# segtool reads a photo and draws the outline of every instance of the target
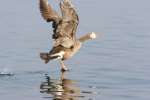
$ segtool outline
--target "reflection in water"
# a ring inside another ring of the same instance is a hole
[[[50,76],[46,75],[45,74],[46,80],[46,82],[42,82],[40,87],[41,91],[39,92],[49,94],[52,96],[53,100],[75,100],[86,97],[83,95],[86,94],[91,94],[92,92],[81,91],[79,87],[77,86],[75,81],[70,79],[66,79],[64,76],[65,73],[63,73],[65,72],[61,73],[60,79],[52,79]],[[90,97],[88,100],[92,100]]]

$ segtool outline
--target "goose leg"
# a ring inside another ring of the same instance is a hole
[[[67,68],[62,60],[60,60],[61,67],[61,71],[64,72],[64,71],[68,71],[68,68]]]

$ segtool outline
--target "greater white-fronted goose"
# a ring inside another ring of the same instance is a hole
[[[61,70],[64,71],[68,70],[66,66],[65,66],[63,61],[72,57],[80,48],[82,43],[87,40],[96,38],[96,34],[94,32],[90,33],[87,34],[83,36],[78,39],[77,39],[75,34],[76,32],[77,27],[79,22],[79,19],[77,14],[70,0],[61,0],[60,2],[61,16],[55,11],[54,11],[50,5],[49,6],[48,0],[40,0],[40,9],[42,17],[48,22],[52,22],[53,33],[52,38],[54,41],[53,47],[50,51],[49,53],[40,53],[40,55],[41,59],[45,60],[45,63],[48,63],[50,60],[55,59],[59,59],[60,61],[61,66]]]

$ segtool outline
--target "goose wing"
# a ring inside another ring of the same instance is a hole
[[[75,38],[75,35],[76,31],[79,21],[79,19],[76,11],[73,5],[70,0],[64,0],[63,3],[60,4],[60,6],[62,14],[63,22],[62,20],[63,24],[62,22],[63,25],[62,26],[64,27],[64,31],[66,31],[66,34],[70,35],[70,37]]]
[[[39,5],[40,10],[42,17],[48,22],[52,22],[50,21],[57,22],[58,22],[59,18],[60,18],[56,11],[54,11],[50,5],[49,6],[48,0],[40,0]]]
[[[69,1],[71,0],[63,0],[63,2],[60,2],[60,7],[62,15],[62,19],[58,25],[56,31],[54,35],[54,39],[60,38],[63,37],[73,39],[75,38],[75,35],[78,24],[79,21],[78,16],[71,2]]]
[[[62,11],[62,16],[64,21],[73,21],[78,24],[79,20],[77,13],[73,5],[70,0],[63,0],[63,3],[60,3],[61,13]]]
[[[68,48],[73,47],[74,44],[76,40],[76,36],[75,35],[76,31],[79,21],[78,15],[77,14],[71,2],[69,1],[71,0],[62,0],[64,1],[60,2],[60,7],[62,15],[62,19],[57,26],[53,36],[53,39],[55,39],[55,43],[54,45],[55,47],[59,45],[64,46],[62,47]]]

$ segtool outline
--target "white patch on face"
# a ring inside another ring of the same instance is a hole
[[[66,53],[63,51],[59,51],[61,52],[51,55],[51,57],[55,56],[59,56],[58,59],[62,59],[64,54]]]
[[[95,39],[96,37],[96,35],[93,31],[90,35],[91,40],[92,39]]]

